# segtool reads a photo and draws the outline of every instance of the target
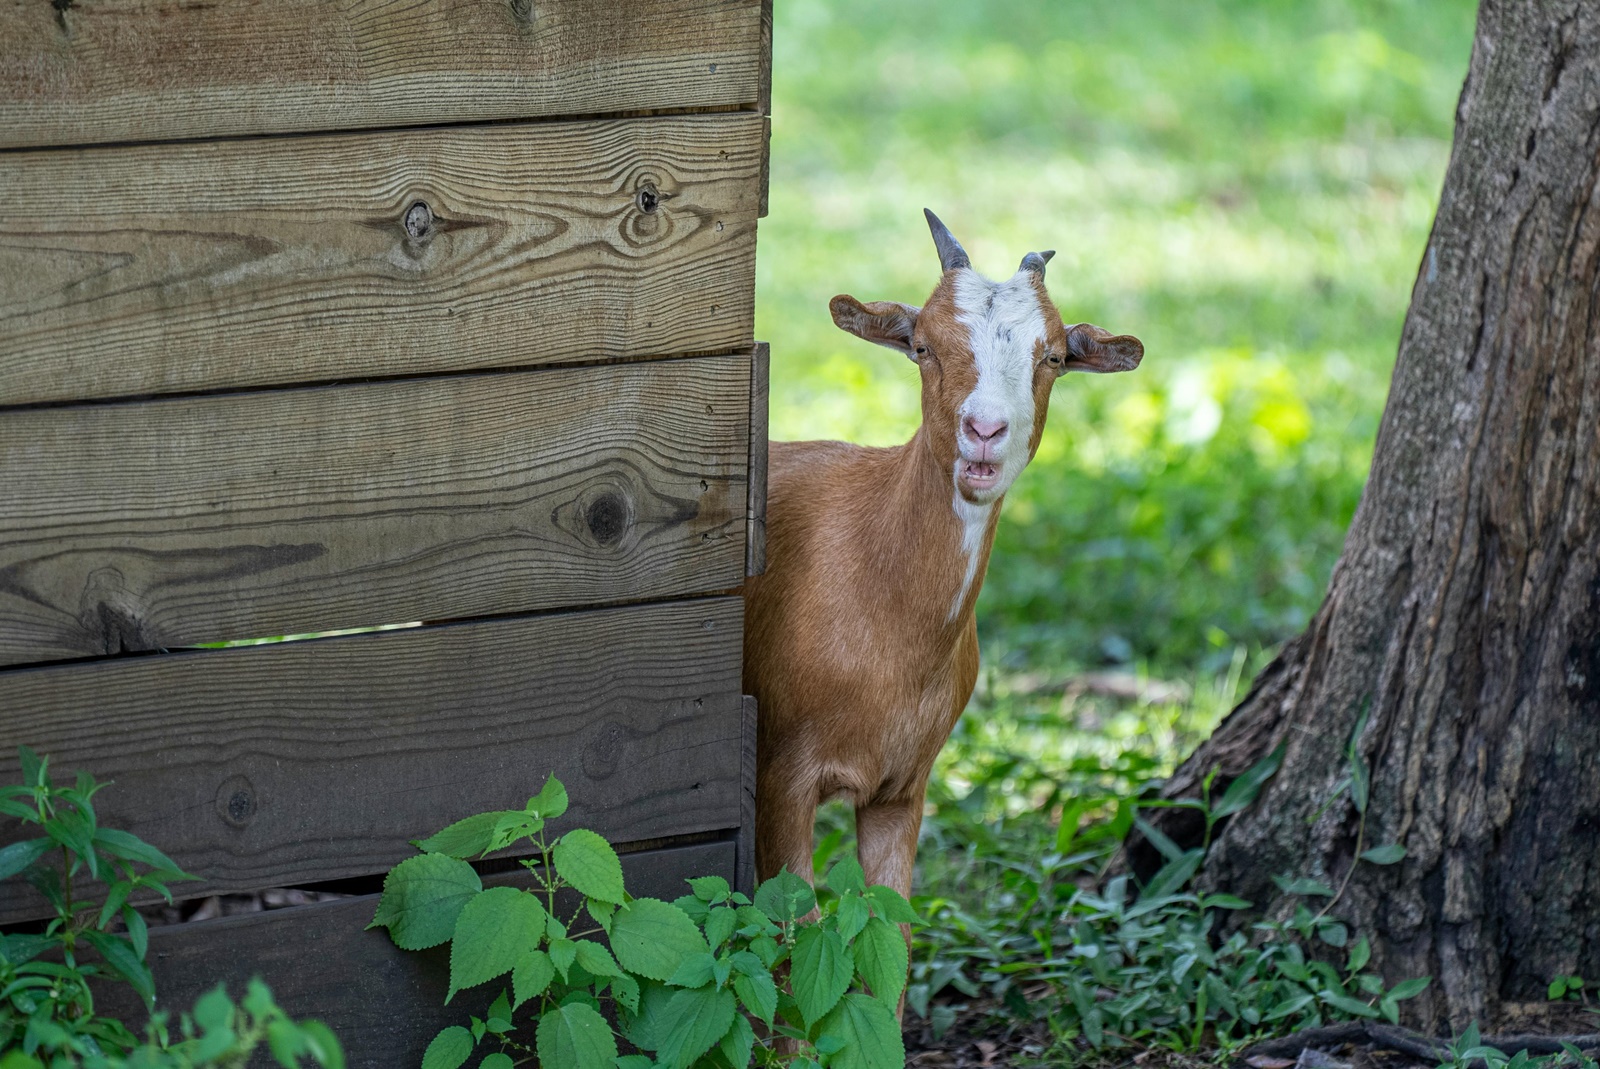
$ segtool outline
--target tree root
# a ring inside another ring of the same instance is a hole
[[[1441,1062],[1451,1058],[1448,1042],[1402,1028],[1371,1022],[1350,1022],[1328,1026],[1306,1029],[1288,1036],[1258,1043],[1241,1052],[1240,1060],[1256,1057],[1296,1058],[1302,1051],[1363,1042],[1428,1061]],[[1498,1050],[1509,1055],[1525,1050],[1534,1055],[1547,1055],[1561,1053],[1569,1045],[1592,1055],[1600,1045],[1600,1033],[1575,1035],[1554,1035],[1522,1034],[1481,1037],[1480,1045]],[[1482,1060],[1474,1059],[1473,1065],[1482,1066]]]

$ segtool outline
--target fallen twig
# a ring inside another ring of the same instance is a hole
[[[1287,1036],[1261,1042],[1240,1053],[1240,1060],[1247,1061],[1252,1058],[1293,1058],[1305,1049],[1318,1049],[1352,1043],[1369,1042],[1379,1047],[1436,1062],[1447,1061],[1451,1055],[1450,1045],[1446,1041],[1394,1026],[1371,1022],[1349,1022],[1329,1026],[1307,1029]],[[1558,1035],[1516,1034],[1482,1037],[1478,1044],[1511,1055],[1524,1050],[1535,1055],[1559,1054],[1569,1046],[1588,1053],[1600,1047],[1600,1034]],[[1475,1064],[1482,1065],[1481,1060],[1474,1059]]]

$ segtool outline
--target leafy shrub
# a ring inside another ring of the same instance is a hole
[[[80,771],[73,787],[56,787],[49,776],[48,761],[24,746],[19,751],[24,783],[0,788],[0,813],[37,826],[42,835],[0,848],[0,879],[23,877],[44,895],[56,912],[42,932],[0,935],[0,1069],[220,1069],[243,1066],[263,1041],[279,1064],[294,1069],[304,1056],[327,1069],[343,1069],[343,1053],[333,1034],[317,1021],[292,1022],[274,1002],[266,986],[253,980],[239,1008],[220,986],[203,997],[179,1023],[183,1039],[172,1042],[165,1013],[153,1014],[143,1042],[117,1019],[95,1014],[91,980],[130,983],[149,1010],[155,1005],[154,981],[146,962],[148,935],[145,920],[128,901],[137,891],[156,892],[171,902],[169,883],[192,879],[162,852],[130,833],[100,825],[91,799],[105,786]],[[86,898],[86,882],[104,884],[103,901]]]
[[[821,904],[807,882],[787,871],[761,885],[752,901],[715,875],[688,881],[692,892],[672,902],[627,895],[619,858],[604,838],[589,829],[571,829],[551,842],[544,825],[568,809],[566,789],[553,776],[524,809],[477,814],[415,844],[424,852],[390,871],[372,927],[386,927],[396,945],[411,951],[450,943],[449,1001],[458,991],[510,977],[483,1018],[444,1028],[426,1049],[422,1069],[457,1069],[483,1047],[482,1069],[510,1069],[518,1057],[536,1053],[543,1069],[721,1069],[788,1064],[801,1069],[898,1069],[906,1059],[894,1010],[906,979],[907,949],[899,924],[916,921],[909,904],[890,887],[866,886],[859,863],[835,864],[825,881],[834,894]],[[522,862],[535,884],[530,890],[484,885],[468,860],[520,843],[532,843],[539,854]],[[619,1053],[618,1037],[655,1056]],[[615,1030],[601,1011],[610,1003],[619,1025]]]
[[[1430,980],[1421,977],[1389,987],[1367,970],[1371,945],[1330,913],[1337,892],[1315,880],[1282,878],[1280,888],[1302,900],[1285,920],[1261,919],[1252,925],[1219,923],[1252,905],[1231,895],[1202,893],[1191,886],[1217,822],[1248,807],[1277,768],[1282,752],[1272,754],[1229,785],[1220,798],[1181,804],[1198,809],[1207,827],[1203,845],[1185,851],[1140,816],[1140,811],[1167,804],[1141,798],[1138,792],[1088,795],[1066,805],[1053,831],[1034,818],[1015,822],[1005,835],[977,824],[970,834],[959,821],[937,821],[932,831],[947,849],[968,850],[981,897],[974,903],[938,898],[921,903],[931,922],[921,933],[908,1001],[913,1010],[944,1027],[953,1014],[931,1000],[944,988],[994,999],[1004,1013],[1018,1020],[1043,1020],[1066,1061],[1090,1060],[1118,1047],[1157,1047],[1191,1054],[1207,1048],[1226,1055],[1255,1040],[1333,1021],[1366,1018],[1399,1019],[1399,1003],[1420,993]],[[1126,836],[1136,828],[1163,854],[1164,866],[1141,887],[1127,874],[1107,876]],[[1352,776],[1339,786],[1364,807],[1362,764],[1352,755]],[[1363,855],[1367,861],[1399,860],[1394,849],[1378,848]],[[1031,847],[1017,835],[1018,825],[1031,831]],[[1316,912],[1304,903],[1321,898],[1328,904]]]

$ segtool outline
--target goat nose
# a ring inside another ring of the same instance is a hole
[[[966,431],[971,437],[979,441],[990,441],[998,439],[1003,436],[1008,428],[1008,423],[1002,420],[988,421],[969,418],[965,422]]]

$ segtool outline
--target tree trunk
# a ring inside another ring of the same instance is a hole
[[[1600,4],[1590,0],[1484,0],[1456,123],[1455,142],[1436,221],[1417,276],[1367,488],[1324,602],[1302,635],[1287,645],[1243,702],[1167,784],[1170,797],[1193,796],[1213,767],[1225,782],[1282,742],[1288,745],[1281,769],[1254,807],[1230,821],[1207,859],[1204,880],[1266,906],[1284,906],[1272,875],[1312,876],[1345,890],[1334,911],[1373,937],[1375,964],[1391,982],[1426,974],[1436,981],[1410,1008],[1413,1023],[1428,1030],[1503,1023],[1520,1002],[1538,1002],[1556,974],[1600,978],[1600,377],[1600,187]],[[1361,825],[1348,791],[1329,806],[1350,766],[1344,752],[1364,705],[1370,716],[1356,746],[1372,773],[1362,848],[1401,843],[1408,853],[1398,865],[1353,864]],[[1169,811],[1169,827],[1185,832],[1183,811]]]

